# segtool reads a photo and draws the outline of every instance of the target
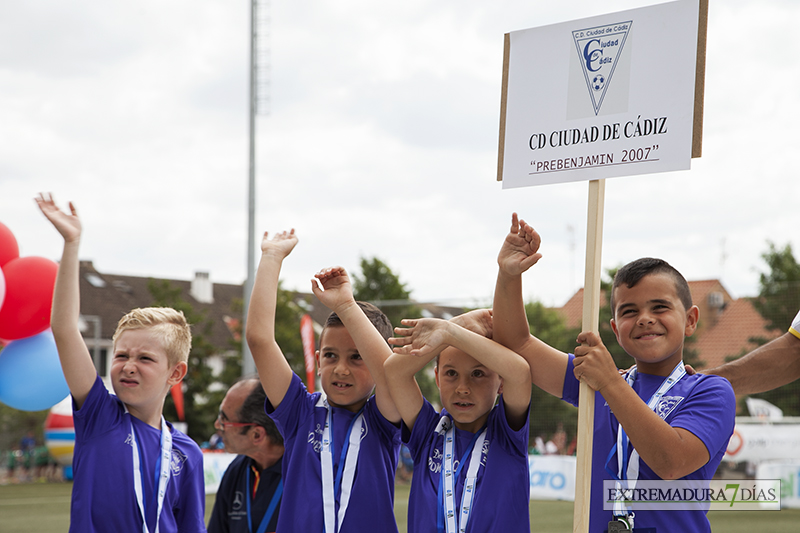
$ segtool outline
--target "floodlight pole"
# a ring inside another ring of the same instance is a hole
[[[257,22],[256,12],[257,6],[257,0],[251,0],[250,35],[250,61],[249,84],[249,164],[248,187],[248,227],[246,277],[243,298],[242,337],[242,376],[248,376],[256,373],[255,364],[244,334],[255,272],[255,136],[257,96],[256,54]]]

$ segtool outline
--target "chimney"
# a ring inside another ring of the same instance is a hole
[[[214,302],[213,293],[213,285],[210,280],[208,272],[195,272],[195,276],[191,284],[190,294],[194,299],[200,303],[210,304]]]

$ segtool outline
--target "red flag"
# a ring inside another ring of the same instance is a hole
[[[301,317],[300,332],[303,345],[305,362],[307,383],[306,383],[308,392],[313,393],[315,380],[315,339],[311,316],[306,314]]]
[[[182,381],[174,385],[171,389],[171,395],[173,399],[179,421],[185,421],[184,410],[184,400],[182,388]]]

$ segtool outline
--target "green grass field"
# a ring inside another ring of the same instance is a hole
[[[59,533],[68,531],[71,484],[66,483],[0,486],[0,530],[4,533]],[[800,523],[800,510],[792,509],[775,512],[749,512],[745,511],[731,512],[717,511],[709,514],[713,531],[727,533],[743,533],[753,531],[768,531],[772,533],[795,533]],[[536,533],[563,533],[572,531],[572,518],[573,506],[571,502],[546,501],[532,501],[530,505],[531,515],[531,530]],[[406,531],[406,516],[409,485],[398,484],[396,491],[396,514],[401,533]],[[214,499],[213,495],[206,498],[207,514],[210,514]]]

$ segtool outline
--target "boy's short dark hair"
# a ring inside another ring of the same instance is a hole
[[[681,273],[664,260],[655,258],[640,258],[629,263],[619,269],[614,278],[611,291],[610,302],[612,316],[615,316],[615,302],[614,297],[615,291],[620,285],[625,284],[628,288],[632,288],[643,278],[648,275],[659,274],[665,274],[671,276],[675,283],[676,292],[684,307],[687,310],[691,308],[693,304],[690,290],[687,282]]]
[[[285,444],[283,438],[272,419],[266,414],[265,409],[266,394],[260,381],[254,378],[244,378],[240,381],[248,383],[252,382],[253,388],[243,402],[237,415],[238,421],[246,423],[254,423],[264,428],[267,435],[271,440],[273,444],[281,445]],[[240,428],[244,434],[249,429],[248,427]]]
[[[379,332],[385,340],[392,336],[393,328],[391,323],[386,315],[376,306],[370,303],[358,301],[356,302],[373,325]],[[336,327],[343,327],[344,325],[340,318],[337,314],[332,312],[328,317],[323,328]]]

